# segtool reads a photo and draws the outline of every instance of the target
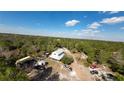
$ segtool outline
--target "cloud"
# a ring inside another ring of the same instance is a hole
[[[114,14],[119,13],[119,11],[101,11],[98,13],[102,13],[105,14],[103,13]]]
[[[124,22],[124,16],[120,16],[122,17],[117,17],[107,18],[103,19],[100,23],[111,24],[119,23]]]
[[[110,11],[109,14],[112,14],[119,13],[119,11]]]
[[[119,28],[123,30],[124,30],[124,27]]]
[[[73,35],[74,35],[81,38],[86,37],[94,37],[98,35],[101,31],[97,29],[93,29],[85,28],[87,29],[78,30],[74,30]]]
[[[91,24],[91,26],[90,24],[88,28],[92,29],[96,29],[102,25],[97,22],[95,22]]]
[[[78,36],[82,36],[83,37],[84,36],[93,37],[97,35],[97,34],[101,32],[101,31],[97,29],[101,26],[101,24],[97,22],[93,22],[92,24],[89,24],[87,28],[80,30],[75,30],[75,32]]]
[[[76,25],[81,22],[77,20],[71,20],[69,21],[68,21],[64,24],[68,27],[71,27]]]
[[[87,29],[83,30],[82,29],[83,35],[88,36],[95,36],[96,34],[102,32],[99,30]]]

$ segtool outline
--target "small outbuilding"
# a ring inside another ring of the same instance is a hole
[[[49,57],[51,58],[59,61],[60,60],[64,57],[64,50],[61,48],[57,49],[56,51],[52,52],[52,53]]]
[[[22,58],[18,60],[17,60],[15,64],[18,65],[16,64],[21,64],[28,61],[32,60],[33,58],[29,56]]]

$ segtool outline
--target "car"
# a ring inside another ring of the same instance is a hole
[[[64,67],[69,71],[72,71],[72,69],[69,65],[65,64],[64,63]]]
[[[89,72],[92,74],[98,74],[98,71],[97,70],[93,70]]]
[[[114,76],[112,74],[108,73],[107,74],[106,80],[109,81],[113,81],[114,80]]]
[[[114,76],[110,73],[107,73],[101,77],[106,81],[113,81],[114,80]]]

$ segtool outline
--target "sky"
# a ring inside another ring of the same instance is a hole
[[[114,41],[120,41],[124,42],[124,12],[122,11],[29,11],[22,12],[22,11],[13,11],[8,12],[2,11],[0,13],[0,33],[12,33],[16,34],[33,35],[43,36],[62,37],[69,38],[88,39],[105,40]]]

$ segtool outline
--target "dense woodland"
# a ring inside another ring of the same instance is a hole
[[[0,34],[0,80],[27,80],[26,73],[17,69],[16,70],[15,64],[16,60],[29,55],[32,56],[37,57],[35,56],[41,57],[44,53],[48,52],[50,53],[59,47],[65,47],[72,51],[73,52],[77,51],[79,52],[83,52],[88,55],[88,61],[87,59],[88,64],[90,64],[94,61],[95,61],[100,64],[104,64],[110,67],[112,70],[116,75],[116,80],[124,80],[124,43],[120,42],[101,41],[95,40],[84,40],[76,39],[58,38],[49,37],[37,36],[28,36],[24,35],[6,34]]]

